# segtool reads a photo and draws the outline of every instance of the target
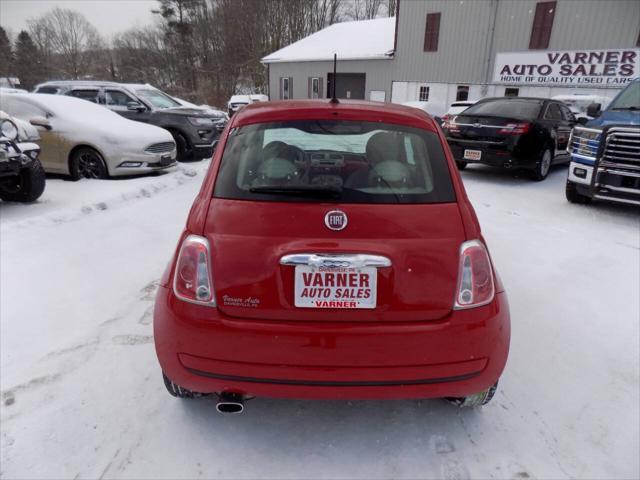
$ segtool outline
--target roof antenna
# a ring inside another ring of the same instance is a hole
[[[337,55],[338,54],[334,53],[334,68],[333,72],[332,93],[332,97],[330,103],[336,104],[340,103],[337,98],[336,95],[336,90],[337,76],[336,72],[337,68]]]

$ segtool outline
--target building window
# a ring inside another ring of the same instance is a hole
[[[440,27],[441,13],[437,12],[438,13],[428,13],[426,17],[426,24],[424,42],[424,52],[436,52],[438,49],[439,27]]]
[[[544,49],[548,48],[551,34],[556,6],[556,1],[551,1],[549,2],[541,2],[537,3],[531,33],[529,49]]]
[[[321,98],[320,95],[320,78],[318,77],[312,77],[309,81],[309,98],[316,99]]]
[[[506,87],[508,88],[505,88],[505,93],[503,94],[507,97],[517,97],[519,94],[519,88],[510,87]]]
[[[290,78],[288,77],[283,77],[281,80],[281,99],[289,99],[291,98],[290,89],[291,83],[292,83]]]
[[[429,100],[429,87],[427,86],[420,86],[419,89],[419,101],[428,102]]]
[[[457,88],[456,97],[456,101],[467,101],[469,96],[469,87],[467,86],[458,86]]]

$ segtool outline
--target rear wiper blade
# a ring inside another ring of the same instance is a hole
[[[617,110],[615,111],[624,110],[628,110],[633,111],[640,110],[640,107],[636,106],[631,106],[627,107],[620,107],[610,109],[612,110]]]
[[[299,185],[291,185],[269,186],[256,186],[250,188],[250,192],[255,193],[276,194],[298,196],[307,196],[311,197],[320,196],[327,196],[334,197],[339,196],[342,192],[342,188],[334,186]]]

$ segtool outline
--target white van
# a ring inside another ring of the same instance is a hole
[[[230,117],[241,108],[251,103],[258,102],[265,102],[269,100],[268,95],[258,94],[252,94],[248,95],[233,95],[230,99],[228,103],[228,113],[229,117]]]
[[[567,105],[576,118],[576,120],[583,118],[588,121],[594,118],[586,115],[587,107],[593,103],[600,103],[603,110],[610,103],[611,98],[599,95],[589,94],[581,94],[578,93],[574,94],[556,95],[551,99],[561,101]]]

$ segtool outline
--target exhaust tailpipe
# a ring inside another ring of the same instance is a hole
[[[241,414],[244,410],[244,402],[240,394],[230,393],[221,393],[219,397],[218,401],[216,405],[216,409],[219,413],[224,414]]]
[[[509,169],[512,167],[512,164],[507,162],[506,161],[503,165],[504,168]]]

